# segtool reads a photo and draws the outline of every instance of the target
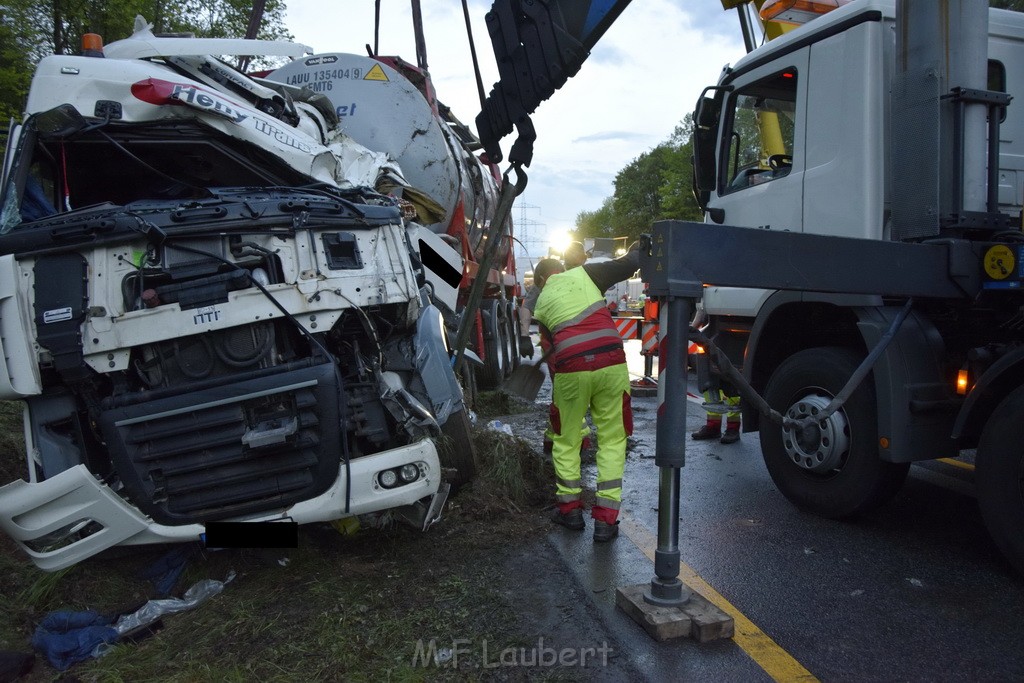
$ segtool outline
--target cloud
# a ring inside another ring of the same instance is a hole
[[[627,131],[604,131],[589,135],[575,138],[571,141],[574,143],[583,143],[609,141],[645,141],[650,139],[650,135],[643,133]]]

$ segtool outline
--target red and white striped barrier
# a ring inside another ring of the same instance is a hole
[[[613,318],[619,337],[623,340],[630,340],[639,338],[639,326],[640,318]]]

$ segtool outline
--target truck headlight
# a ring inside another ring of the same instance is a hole
[[[420,476],[419,468],[414,464],[406,464],[400,468],[400,472],[399,473],[401,478],[404,483],[409,483],[414,481]]]

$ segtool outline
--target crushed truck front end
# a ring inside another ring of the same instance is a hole
[[[375,180],[387,174],[389,188],[402,178],[391,162],[339,136],[314,132],[329,123],[314,105],[284,97],[278,109],[266,91],[254,103],[202,80],[184,58],[114,60],[56,57],[42,63],[21,135],[8,152],[0,231],[0,398],[25,401],[26,478],[0,487],[0,524],[44,570],[61,569],[114,545],[199,540],[210,522],[315,522],[389,511],[423,529],[437,519],[450,486],[444,479],[464,480],[473,473],[443,470],[435,440],[442,433],[466,424],[461,390],[451,370],[441,314],[430,302],[406,204],[374,190]],[[72,81],[87,73],[99,86],[54,92],[60,77]]]

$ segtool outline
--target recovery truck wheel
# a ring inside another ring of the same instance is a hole
[[[462,486],[469,483],[475,476],[477,467],[475,446],[473,440],[467,410],[463,409],[451,415],[442,427],[442,436],[437,443],[439,459],[443,468],[456,470],[456,474],[449,478],[453,493]]]
[[[980,508],[987,527],[994,541],[1017,571],[1024,574],[1024,387],[1020,387],[1008,395],[993,412],[983,429],[977,451],[975,479]]]
[[[506,329],[503,304],[495,298],[483,302],[481,306],[484,329],[484,365],[478,372],[477,381],[479,388],[486,390],[492,390],[498,387],[506,376],[507,354],[504,345],[502,330]]]
[[[770,475],[781,492],[797,507],[828,518],[848,518],[868,511],[888,501],[900,489],[910,465],[882,462],[877,453],[877,422],[875,394],[870,381],[865,379],[844,406],[825,421],[799,432],[770,423],[759,430],[763,457]],[[861,355],[847,349],[832,346],[799,351],[782,363],[772,375],[765,392],[764,399],[777,411],[795,419],[821,412],[845,384],[861,361]]]

